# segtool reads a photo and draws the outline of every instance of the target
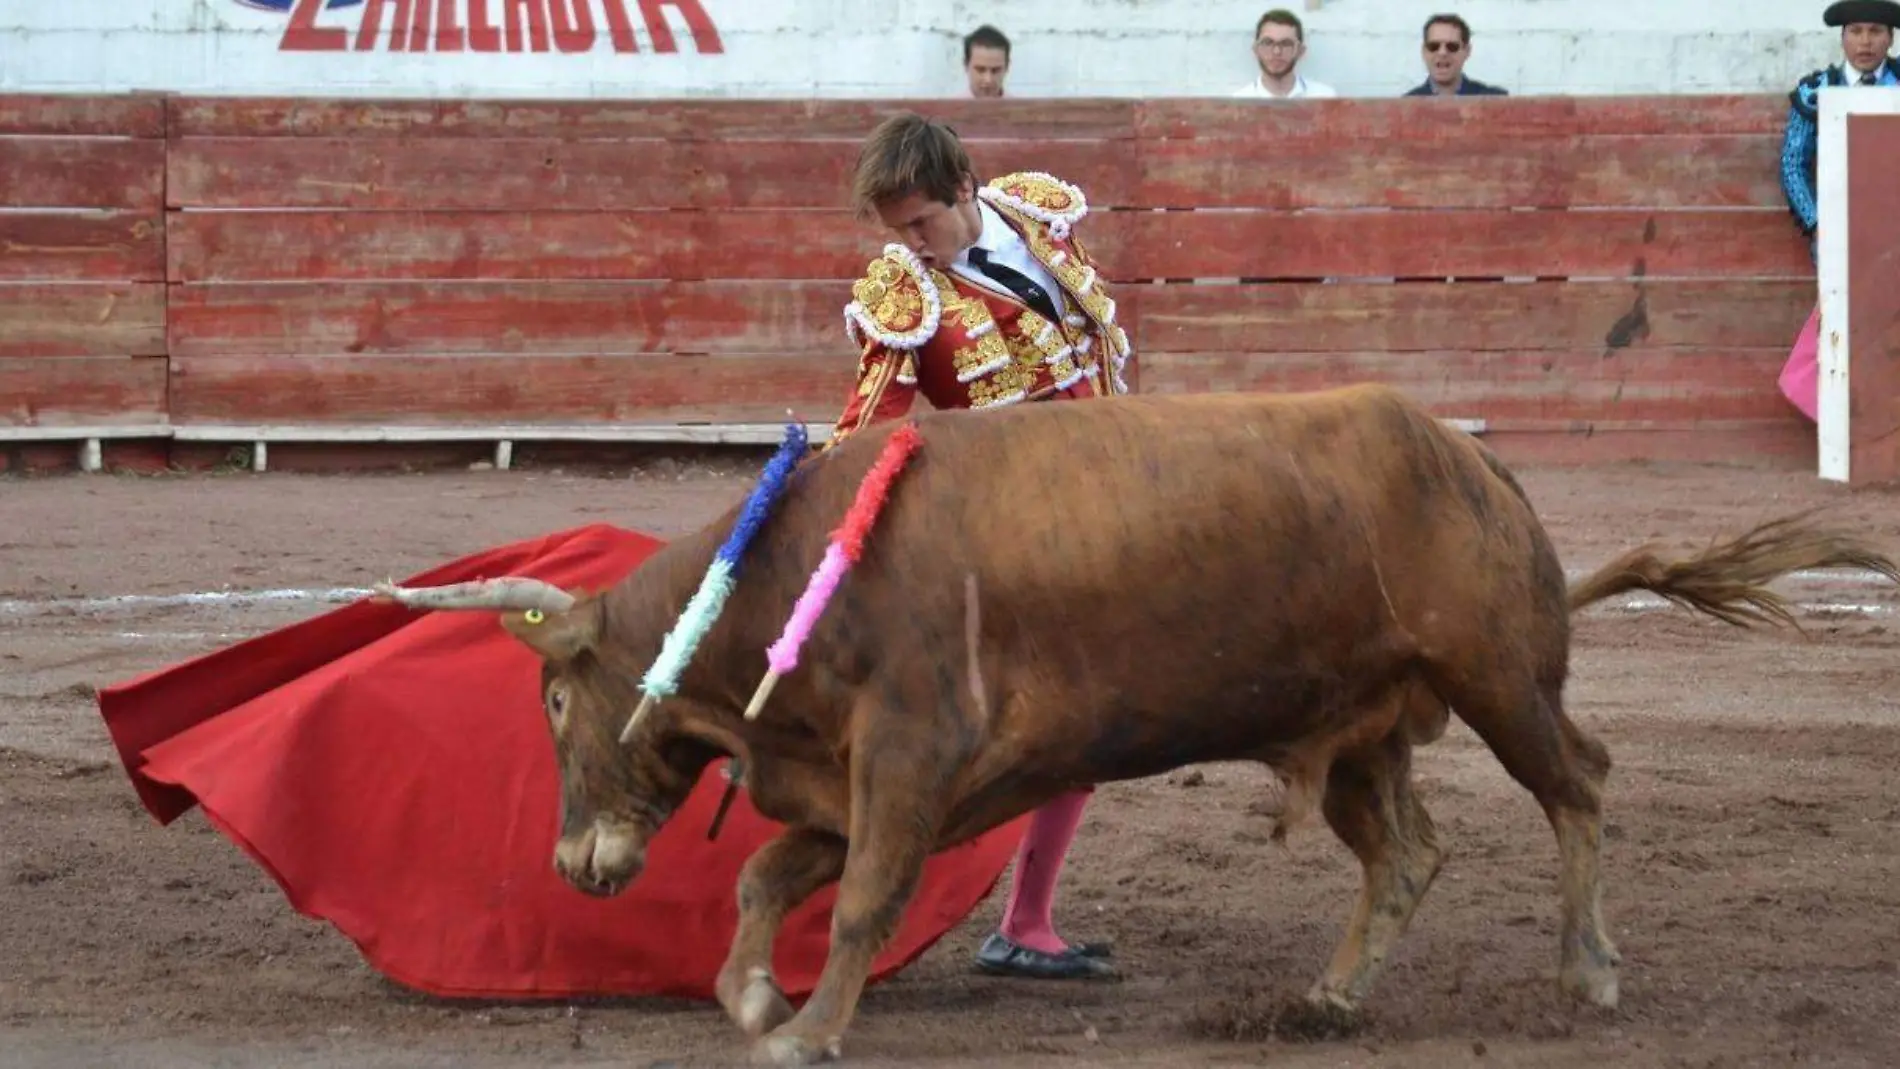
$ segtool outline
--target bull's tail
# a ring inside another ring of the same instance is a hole
[[[1735,539],[1714,543],[1693,557],[1672,561],[1662,559],[1650,545],[1626,552],[1569,588],[1568,601],[1572,613],[1604,598],[1639,589],[1737,626],[1748,626],[1751,622],[1782,623],[1801,629],[1785,601],[1764,584],[1798,570],[1853,567],[1872,570],[1900,584],[1900,568],[1890,559],[1845,532],[1808,524],[1812,510],[1765,522]]]

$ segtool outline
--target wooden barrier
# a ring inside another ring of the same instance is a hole
[[[1900,165],[1900,113],[1848,115],[1845,123],[1850,171],[1848,175],[1847,280],[1847,326],[1844,343],[1849,351],[1849,481],[1855,484],[1900,482],[1900,283],[1900,191],[1891,179]]]
[[[0,198],[0,293],[0,434],[13,439],[80,439],[84,466],[96,466],[100,437],[150,435],[166,424],[167,388],[163,230],[165,101],[156,96],[92,97],[0,97]]]
[[[1312,101],[1285,108],[1230,100],[663,102],[335,101],[183,97],[0,99],[0,133],[0,158],[8,205],[62,208],[54,215],[0,216],[8,293],[0,326],[27,324],[0,343],[0,395],[47,398],[6,407],[14,426],[166,419],[181,432],[222,428],[416,428],[530,424],[678,434],[681,427],[778,424],[788,406],[823,424],[843,405],[855,358],[841,327],[848,286],[885,238],[846,209],[847,176],[858,142],[880,117],[906,105],[946,119],[965,137],[982,172],[1041,169],[1082,184],[1094,209],[1081,231],[1114,280],[1149,391],[1311,388],[1371,378],[1402,385],[1446,416],[1483,419],[1492,433],[1622,455],[1813,455],[1813,431],[1777,394],[1774,377],[1814,299],[1813,266],[1783,207],[1775,173],[1783,108],[1779,98],[1488,98]],[[91,289],[40,285],[86,278]]]

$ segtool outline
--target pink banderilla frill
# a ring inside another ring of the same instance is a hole
[[[889,436],[883,450],[862,481],[853,502],[839,527],[833,532],[824,557],[794,607],[779,638],[767,650],[769,668],[744,712],[747,719],[756,718],[779,679],[796,668],[800,651],[817,620],[849,568],[859,560],[865,538],[886,501],[892,483],[915,450],[923,443],[915,424],[907,424]]]

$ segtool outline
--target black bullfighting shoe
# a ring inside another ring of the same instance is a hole
[[[1036,979],[1075,980],[1102,980],[1119,979],[1120,973],[1108,959],[1113,949],[1105,944],[1078,944],[1061,953],[1042,952],[1016,943],[997,930],[984,941],[975,958],[979,970],[991,975]]]

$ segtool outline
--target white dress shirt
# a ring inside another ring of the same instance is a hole
[[[1338,95],[1335,89],[1327,84],[1311,80],[1296,74],[1293,88],[1284,96],[1268,91],[1264,81],[1264,75],[1260,75],[1233,93],[1232,97],[1278,99],[1303,98],[1330,98]]]
[[[1020,235],[987,203],[978,198],[977,203],[981,214],[982,228],[974,246],[983,248],[991,260],[1013,269],[1027,276],[1047,292],[1060,315],[1066,310],[1065,294],[1054,278],[1031,253]],[[1013,292],[981,271],[970,259],[966,248],[949,266],[950,270],[982,287],[1007,298],[1019,300]]]

